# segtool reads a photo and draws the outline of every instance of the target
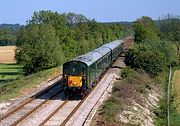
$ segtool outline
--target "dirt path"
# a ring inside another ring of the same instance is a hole
[[[178,105],[177,109],[179,113],[180,111],[180,70],[176,70],[174,73],[172,85],[173,93],[177,94],[176,95],[175,100],[175,104]]]

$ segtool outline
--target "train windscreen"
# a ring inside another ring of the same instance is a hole
[[[64,65],[64,74],[74,76],[83,75],[85,72],[85,67],[87,67],[83,64],[78,62],[69,62],[69,63]]]

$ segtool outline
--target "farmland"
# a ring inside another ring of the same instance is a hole
[[[14,46],[1,46],[0,49],[0,82],[4,82],[5,81],[14,79],[21,75],[22,67],[18,65],[14,64],[16,63],[14,59],[15,53],[15,51],[14,53],[16,47]]]
[[[0,64],[0,83],[8,80],[12,80],[16,78],[21,75],[22,71],[22,67],[18,65],[14,64]]]
[[[177,108],[178,112],[180,112],[180,104],[179,106],[180,102],[180,70],[176,70],[174,73],[173,82],[173,94],[174,92],[176,96],[175,99],[175,104],[178,105]]]
[[[0,46],[0,63],[9,63],[7,64],[11,63],[15,63],[16,62],[14,58],[15,54],[15,51],[16,47],[14,46]]]

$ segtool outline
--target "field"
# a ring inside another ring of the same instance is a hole
[[[14,64],[0,64],[0,82],[7,81],[8,80],[12,80],[16,78],[21,75],[22,71],[22,67],[18,65]]]
[[[9,63],[7,64],[12,63],[16,63],[15,59],[14,61],[15,51],[16,47],[14,46],[0,46],[0,63]]]
[[[14,64],[17,62],[14,60],[15,52],[16,47],[14,46],[0,46],[0,82],[1,82],[14,79],[21,75],[22,67],[18,65]]]
[[[175,93],[176,94],[175,99],[175,104],[179,106],[177,106],[177,111],[180,112],[180,70],[176,70],[174,73],[173,82],[173,93]]]

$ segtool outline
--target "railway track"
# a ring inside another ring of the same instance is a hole
[[[74,114],[84,102],[87,98],[88,96],[86,97],[82,100],[67,100],[63,99],[64,97],[62,93],[62,90],[60,90],[45,100],[43,101],[31,110],[21,116],[14,121],[12,118],[8,119],[4,120],[6,121],[0,123],[0,125],[22,126],[23,125],[43,126],[44,125],[48,126],[55,125],[59,125],[64,126]],[[61,99],[60,101],[55,103],[55,99]],[[47,108],[50,110],[44,114],[43,114],[47,109]],[[51,107],[52,104],[57,104],[52,106],[54,107]],[[21,108],[21,111],[25,110]],[[14,117],[16,116],[14,115],[10,115]],[[19,113],[16,117],[20,115]],[[7,122],[11,122],[12,123],[7,123]],[[53,109],[49,109],[50,108],[54,108]],[[57,119],[58,116],[58,121]],[[52,103],[53,101],[54,103]]]
[[[89,95],[85,101],[82,104],[79,108],[69,120],[69,121],[66,122],[66,126],[79,126],[83,125],[88,126],[90,123],[98,108],[103,102],[106,98],[104,97],[108,97],[109,93],[108,93],[112,88],[112,86],[115,80],[119,78],[119,73],[122,67],[124,67],[123,58],[121,57],[119,57],[113,64],[111,68],[106,72],[104,76],[99,83],[95,88]]]
[[[49,99],[51,98],[55,95],[52,93],[55,93],[59,91],[60,90],[60,86],[61,80],[58,81],[47,88],[46,88],[38,93],[29,98],[22,102],[17,106],[6,113],[0,117],[0,126],[9,125],[14,125],[18,124],[18,122],[22,120],[27,116],[30,114],[39,107],[46,103],[48,98]],[[57,78],[57,77],[50,80],[51,81]]]
[[[105,91],[109,86],[108,86],[112,81],[114,78],[113,71],[118,74],[117,62],[115,62],[115,68],[111,67],[116,70],[111,70],[111,69],[106,72],[107,75],[105,75],[100,83],[92,90],[90,94],[83,99],[82,100],[78,99],[79,100],[75,99],[66,100],[60,84],[56,84],[62,82],[58,82],[47,89],[27,100],[12,111],[10,112],[6,115],[1,118],[0,119],[0,126],[33,126],[44,126],[42,125],[49,126],[56,125],[60,126],[69,125],[69,126],[74,125],[84,125],[87,118],[89,114],[100,99],[104,93]],[[80,121],[78,122],[77,118],[80,118]],[[103,84],[106,83],[108,84]]]

